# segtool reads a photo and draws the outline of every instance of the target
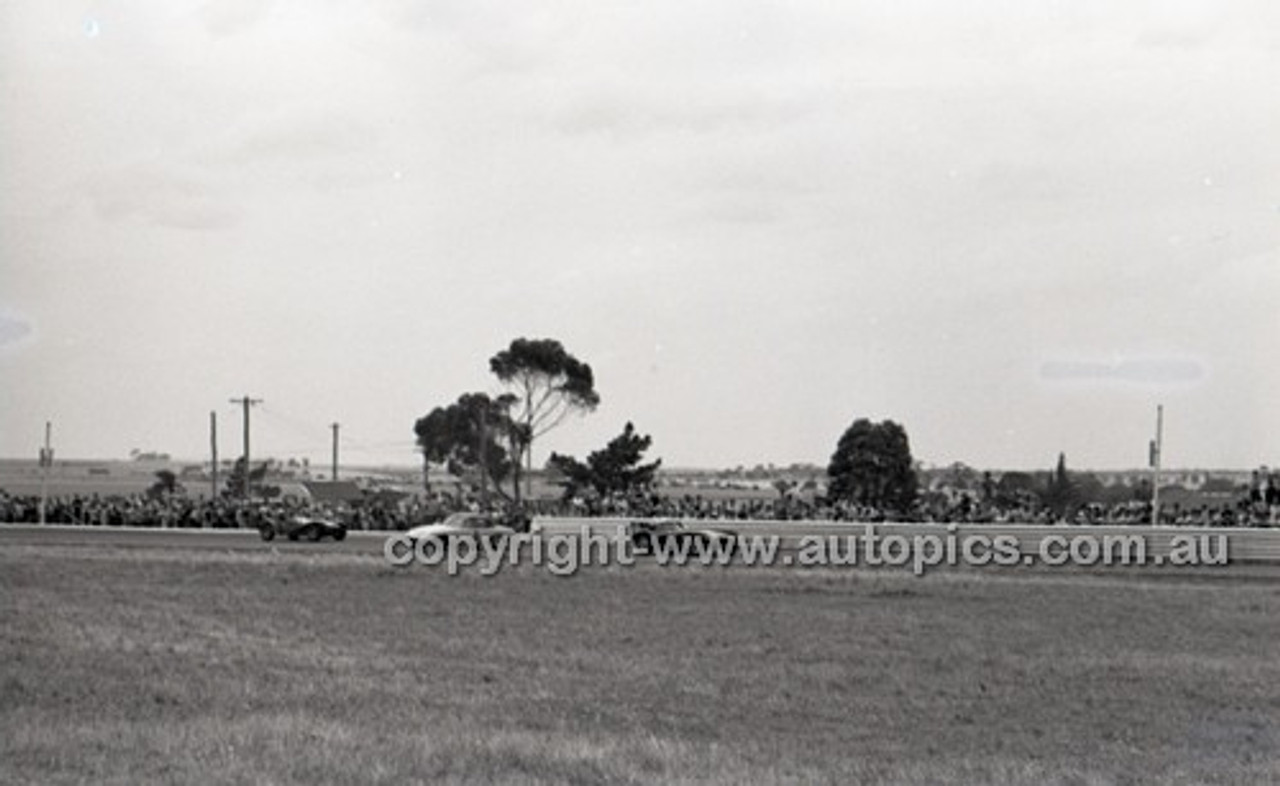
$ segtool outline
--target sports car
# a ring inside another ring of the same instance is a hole
[[[631,521],[626,530],[633,546],[637,553],[650,554],[657,548],[663,547],[668,543],[689,540],[704,546],[714,543],[721,543],[731,549],[737,543],[737,535],[732,531],[718,528],[692,527],[682,521],[676,520],[653,521],[649,520]]]
[[[342,523],[332,519],[303,515],[296,515],[284,519],[263,521],[259,527],[260,536],[265,541],[271,541],[280,533],[293,542],[303,538],[312,541],[318,541],[325,537],[330,537],[336,541],[344,540],[347,534],[347,527]]]
[[[433,540],[446,543],[455,538],[466,537],[491,539],[508,537],[517,531],[507,523],[508,519],[496,514],[468,512],[458,512],[449,515],[441,522],[417,526],[407,530],[406,535],[415,542]]]

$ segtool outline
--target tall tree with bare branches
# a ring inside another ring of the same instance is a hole
[[[507,348],[494,355],[489,362],[491,370],[516,398],[512,420],[520,426],[512,441],[515,461],[515,483],[518,494],[521,464],[529,465],[535,440],[560,424],[571,414],[593,411],[601,399],[595,388],[591,367],[567,351],[558,340],[517,338]]]

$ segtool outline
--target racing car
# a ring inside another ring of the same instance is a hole
[[[346,525],[333,519],[302,515],[296,515],[276,520],[266,519],[259,526],[259,534],[264,541],[271,541],[278,535],[283,535],[291,541],[296,541],[303,538],[314,542],[330,536],[335,541],[343,541],[348,533]]]
[[[410,529],[405,533],[413,542],[434,540],[446,544],[453,539],[463,537],[482,539],[492,542],[509,537],[517,532],[516,522],[509,517],[489,513],[467,512],[457,512],[450,515],[440,522],[418,526]]]
[[[664,548],[670,542],[691,541],[703,546],[718,542],[731,549],[737,543],[737,535],[733,531],[722,529],[695,526],[691,527],[683,521],[675,520],[664,520],[658,521],[640,520],[630,522],[627,527],[627,533],[636,552],[640,554],[653,554],[656,548]]]

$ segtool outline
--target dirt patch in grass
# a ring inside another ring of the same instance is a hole
[[[419,569],[391,570],[374,558],[340,555],[247,555],[26,547],[0,549],[0,782],[45,782],[630,783],[982,782],[986,783],[1275,782],[1280,771],[1280,587],[1266,582],[1108,580],[1088,576],[945,574],[924,577],[846,571],[599,569],[560,579],[535,569],[509,569],[492,578]]]

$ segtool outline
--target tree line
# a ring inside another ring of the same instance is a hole
[[[492,493],[517,507],[522,503],[522,475],[530,466],[534,442],[564,422],[568,415],[593,411],[600,401],[591,367],[566,350],[558,340],[519,338],[490,358],[489,368],[506,391],[496,396],[481,391],[462,393],[454,403],[436,407],[414,423],[414,433],[427,471],[432,464],[441,465],[460,478],[474,478],[483,497]]]
[[[545,338],[518,338],[490,358],[488,367],[504,390],[495,396],[483,391],[464,392],[452,403],[438,406],[414,422],[415,441],[422,453],[425,478],[432,466],[442,467],[471,485],[486,499],[491,495],[518,507],[526,494],[521,481],[530,468],[534,442],[564,422],[570,415],[594,412],[601,400],[591,367],[567,350],[559,340]],[[906,430],[890,420],[878,424],[859,418],[841,436],[828,468],[829,497],[887,509],[907,510],[916,498],[917,482]],[[632,422],[626,422],[622,432],[583,460],[553,452],[545,465],[558,477],[566,499],[587,491],[603,497],[624,496],[652,489],[662,459],[645,461],[645,455],[652,445],[652,437],[638,432]]]
[[[506,504],[520,506],[526,495],[525,478],[530,470],[533,444],[573,415],[594,412],[601,400],[592,367],[567,350],[560,341],[548,338],[516,338],[489,359],[489,369],[503,390],[495,396],[483,391],[464,392],[450,404],[438,406],[414,422],[414,433],[426,469],[443,467],[488,499],[494,497]],[[827,465],[826,503],[846,502],[887,512],[908,513],[921,498],[919,476],[906,429],[896,421],[857,418],[840,435]],[[584,493],[619,498],[652,490],[662,459],[645,460],[654,440],[627,421],[621,433],[583,459],[552,452],[545,466],[561,487],[566,500]],[[1062,455],[1043,481],[1028,473],[1006,472],[997,482],[986,472],[974,501],[1002,507],[1044,507],[1061,516],[1099,496],[1092,476],[1069,473]],[[242,467],[231,480],[244,483]],[[790,490],[778,484],[780,495]]]

